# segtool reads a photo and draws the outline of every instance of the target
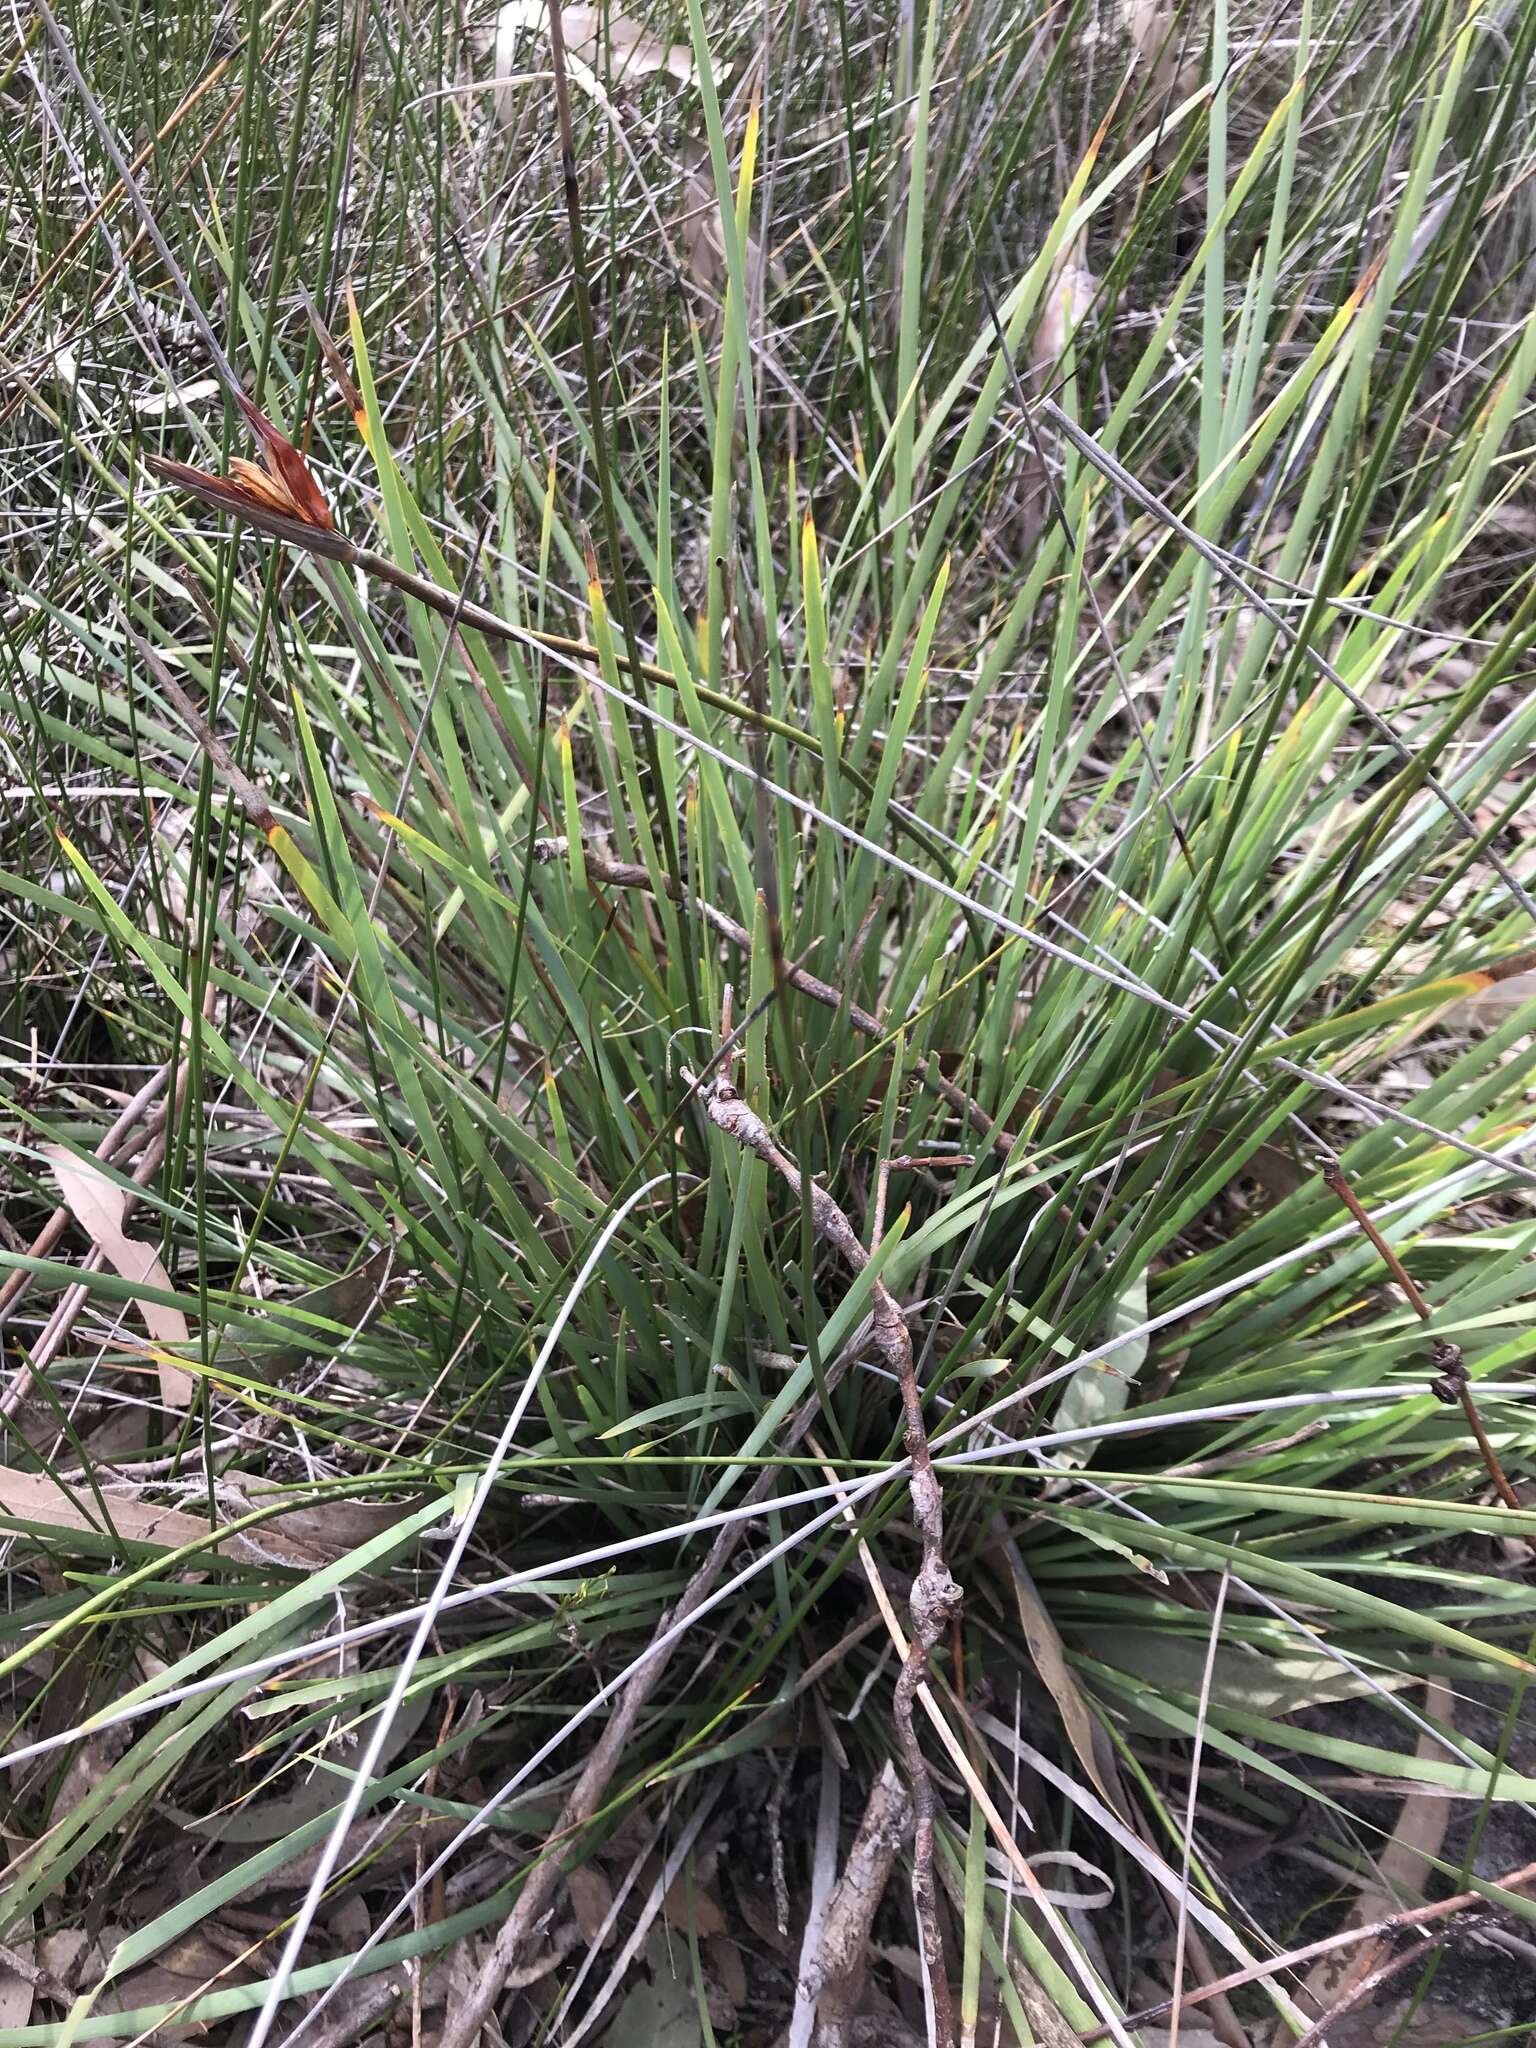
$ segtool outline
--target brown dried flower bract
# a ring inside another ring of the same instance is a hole
[[[164,458],[152,458],[150,465],[156,474],[191,491],[200,498],[240,516],[267,513],[328,534],[336,531],[331,511],[302,454],[248,398],[236,392],[236,401],[260,447],[259,463],[240,457],[231,458],[227,476],[216,474]]]

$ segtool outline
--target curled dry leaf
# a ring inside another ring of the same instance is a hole
[[[126,1235],[124,1224],[127,1191],[100,1168],[58,1145],[43,1146],[65,1203],[105,1259],[124,1280],[170,1292],[172,1283],[152,1245]],[[187,1344],[190,1334],[185,1316],[173,1306],[144,1297],[134,1297],[144,1324],[157,1346]],[[162,1400],[171,1408],[188,1407],[195,1383],[192,1374],[156,1350]]]
[[[588,1863],[575,1866],[564,1874],[574,1917],[585,1946],[611,1945],[613,1934],[611,1918],[614,1897],[612,1887],[606,1876],[596,1864]]]
[[[337,1556],[368,1543],[425,1505],[429,1496],[423,1493],[375,1502],[344,1496],[323,1498],[308,1505],[297,1504],[287,1509],[281,1517],[282,1532],[293,1544],[305,1546],[318,1555]],[[287,1490],[254,1476],[242,1474],[238,1482],[240,1493],[253,1509],[264,1506]]]
[[[1081,1912],[1094,1912],[1112,1903],[1116,1896],[1116,1883],[1103,1869],[1074,1851],[1060,1849],[1039,1852],[1026,1859],[1032,1871],[1062,1870],[1079,1874],[1087,1881],[1084,1888],[1042,1886],[1033,1896],[1037,1902]],[[994,1847],[986,1851],[986,1868],[993,1882],[1013,1894],[1018,1888],[1011,1858],[1003,1851]]]
[[[1045,288],[1040,319],[1030,349],[1031,366],[1042,385],[1050,382],[1068,346],[1092,305],[1098,282],[1084,261],[1084,244],[1081,236],[1057,263]]]

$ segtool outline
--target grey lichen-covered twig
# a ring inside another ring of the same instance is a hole
[[[832,1892],[815,1954],[805,1973],[804,1991],[816,2001],[815,2048],[844,2048],[860,2000],[867,1968],[871,1929],[897,1855],[911,1823],[912,1805],[889,1761],[877,1777],[842,1871]]]
[[[913,1718],[913,1704],[931,1653],[962,1599],[962,1589],[950,1574],[944,1556],[941,1490],[932,1467],[911,1339],[902,1311],[881,1278],[871,1279],[872,1340],[899,1386],[903,1405],[905,1443],[911,1463],[910,1492],[923,1555],[908,1599],[912,1638],[895,1687],[894,1716],[911,1790],[914,1817],[913,1892],[927,1988],[932,2004],[935,2038],[945,2048],[954,2040],[952,2008],[946,1976],[933,1869],[933,1792]],[[806,1178],[723,1072],[699,1087],[699,1099],[717,1128],[767,1163],[810,1207],[815,1230],[857,1275],[864,1272],[871,1259],[843,1209],[827,1191]]]

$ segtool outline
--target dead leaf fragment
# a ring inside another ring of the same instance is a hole
[[[30,2021],[36,1988],[34,1946],[28,1939],[0,1959],[0,2029],[8,2030],[25,2026]]]
[[[112,1268],[126,1281],[172,1292],[170,1278],[151,1244],[128,1236],[124,1227],[127,1190],[98,1167],[60,1145],[42,1146],[67,1207]],[[178,1308],[143,1297],[134,1298],[149,1335],[159,1345],[185,1345],[190,1337],[187,1320]],[[189,1371],[156,1353],[161,1395],[167,1406],[185,1409],[190,1403],[195,1382]]]
[[[695,1991],[686,1968],[658,1930],[653,1930],[643,1952],[646,1968],[634,1974],[630,1987],[607,2032],[605,2041],[628,2048],[699,2048],[701,2031]]]
[[[611,1944],[614,1930],[609,1922],[614,1897],[611,1884],[598,1866],[589,1863],[576,1866],[565,1874],[574,1917],[583,1941],[589,1949],[601,1942]]]
[[[103,1534],[104,1522],[94,1497],[77,1498],[43,1474],[0,1469],[0,1520],[37,1527]],[[106,1495],[112,1525],[123,1540],[175,1549],[209,1536],[208,1524],[178,1509],[148,1503],[136,1494]]]
[[[687,173],[683,188],[684,210],[677,226],[687,267],[694,281],[718,304],[717,321],[721,317],[728,275],[726,250],[718,197],[708,147],[692,138],[684,140],[680,154]],[[749,232],[744,245],[746,299],[749,306],[757,304],[765,282],[770,290],[781,291],[787,279],[783,264],[776,258],[769,259],[759,236]]]
[[[712,1977],[737,2014],[746,2006],[749,1993],[748,1979],[740,1948],[729,1935],[710,1938],[705,1945],[705,1958]]]
[[[295,1540],[278,1527],[262,1525],[247,1533],[214,1528],[198,1516],[148,1501],[138,1493],[107,1491],[104,1495],[113,1530],[121,1540],[176,1551],[198,1543],[247,1562],[274,1561],[311,1571],[349,1547],[345,1543],[325,1550]],[[101,1538],[110,1534],[94,1494],[70,1492],[44,1474],[0,1468],[0,1526],[9,1523],[92,1535]]]
[[[1015,1596],[1021,1630],[1034,1667],[1054,1700],[1073,1750],[1107,1804],[1123,1815],[1125,1808],[1109,1736],[1092,1712],[1067,1663],[1065,1647],[1025,1565],[1022,1555],[1000,1516],[993,1522],[1008,1579]]]
[[[1080,237],[1057,262],[1045,290],[1041,315],[1030,349],[1030,366],[1043,386],[1057,373],[1065,351],[1090,310],[1099,283],[1087,266],[1084,256],[1084,237]]]
[[[216,1920],[210,1920],[173,1942],[154,1963],[106,1986],[97,1996],[96,2009],[101,2012],[130,2012],[160,2004],[182,2010],[210,1992],[256,1982],[261,1974],[252,1961],[261,1944],[224,1926]],[[153,2030],[158,2040],[181,2041],[198,2038],[208,2033],[207,2023],[195,2020],[177,2025],[174,2012]]]

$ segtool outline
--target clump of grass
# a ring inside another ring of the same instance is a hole
[[[241,16],[233,46],[82,5],[38,19],[7,59],[7,559],[0,714],[8,764],[5,1317],[11,1806],[4,1940],[38,1956],[14,2048],[197,2027],[340,2044],[403,2012],[454,2048],[499,2009],[509,2038],[574,2039],[608,2019],[665,1900],[707,2039],[869,2024],[952,2040],[1134,2034],[1148,1974],[1172,1997],[1234,1974],[1221,2025],[1301,2035],[1318,2015],[1286,1926],[1231,1845],[1300,1832],[1361,1899],[1414,1798],[1453,1813],[1412,1870],[1419,1892],[1529,1911],[1479,1853],[1487,1821],[1536,1797],[1517,1727],[1527,1676],[1531,1014],[1530,402],[1536,327],[1521,296],[1535,17],[1305,5],[1287,15],[998,8],[567,11],[565,29],[309,4]],[[87,1159],[165,1279],[120,1273],[57,1206],[45,1145]],[[924,1990],[869,1962],[867,1916],[837,1968],[817,1929],[848,1859],[868,1857],[892,1945],[923,1946]],[[744,1928],[731,1862],[785,1912],[782,1942],[740,1984],[711,1944]],[[1467,1410],[1435,1399],[1422,1331],[1379,1241],[1467,1366]],[[290,503],[259,496],[241,390],[291,449]],[[1103,1872],[1101,1908],[1062,1904],[1042,1850]],[[578,1868],[617,1899],[626,1944],[602,1957]],[[145,1338],[145,1301],[180,1316],[187,1339]],[[1368,1232],[1318,1171],[1336,1156]]]

